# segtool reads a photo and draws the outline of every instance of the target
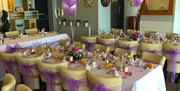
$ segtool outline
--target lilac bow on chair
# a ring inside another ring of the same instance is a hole
[[[172,83],[174,83],[176,78],[176,63],[178,54],[180,54],[180,52],[176,50],[170,50],[172,51],[167,51],[167,53],[172,55],[173,59],[172,57],[172,70],[171,79]]]
[[[48,83],[47,87],[47,91],[55,91],[55,87],[54,89],[53,84],[54,84],[56,79],[60,77],[59,73],[49,71],[45,70],[44,72],[43,70],[43,75],[45,78],[46,80],[47,78]]]
[[[14,46],[6,45],[6,48],[7,52],[14,52],[19,50],[20,49],[22,48],[20,46],[17,42]]]
[[[65,82],[68,86],[70,90],[71,91],[78,91],[79,86],[80,82],[77,80],[70,78],[66,78],[66,82]]]
[[[93,91],[111,91],[111,90],[107,88],[102,84],[97,83],[94,88]]]

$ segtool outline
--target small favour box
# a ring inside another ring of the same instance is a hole
[[[88,63],[87,64],[86,62],[85,67],[86,70],[90,70],[90,67]]]
[[[124,66],[123,70],[124,72],[128,72],[129,70],[130,69],[126,66]]]
[[[113,73],[115,77],[121,76],[120,75],[117,69],[115,68],[113,68]]]

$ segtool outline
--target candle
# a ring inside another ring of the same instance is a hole
[[[61,16],[61,10],[62,9],[58,8],[58,16]]]
[[[88,30],[89,37],[91,37],[91,27],[89,27]]]
[[[57,18],[57,10],[55,8],[54,15],[55,13],[55,18]]]
[[[68,61],[73,61],[73,57],[71,56],[70,55],[70,60]]]
[[[65,10],[61,9],[61,14],[62,18],[64,15],[64,11]]]

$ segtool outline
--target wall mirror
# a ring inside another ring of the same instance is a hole
[[[141,7],[141,14],[144,15],[172,15],[174,11],[174,0],[144,0]]]

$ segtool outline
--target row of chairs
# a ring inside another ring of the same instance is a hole
[[[16,81],[15,77],[11,74],[10,73],[6,73],[4,77],[2,86],[1,91],[32,91],[32,89],[27,86],[23,84],[18,84],[16,87]]]

